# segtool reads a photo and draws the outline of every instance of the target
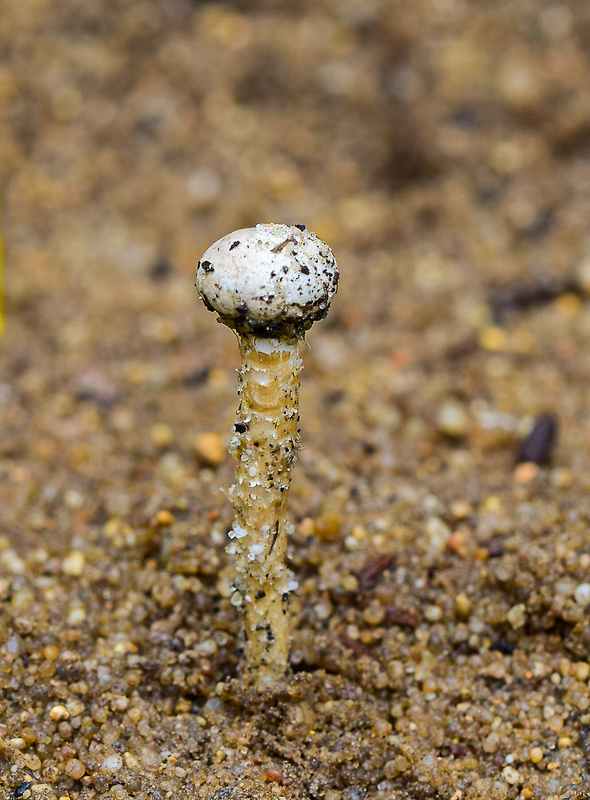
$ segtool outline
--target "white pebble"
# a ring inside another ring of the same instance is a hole
[[[24,562],[16,552],[11,549],[7,549],[0,555],[0,565],[6,569],[10,574],[19,575],[25,573],[25,566]]]
[[[67,621],[68,625],[74,627],[83,623],[86,619],[86,609],[83,607],[76,607],[69,610],[67,617]]]
[[[435,605],[430,605],[426,607],[424,614],[425,618],[430,622],[436,622],[442,619],[443,614],[442,610],[439,606]]]
[[[439,408],[437,416],[437,427],[440,432],[452,438],[460,438],[466,434],[468,427],[468,418],[464,408],[454,401],[447,401]]]
[[[574,593],[574,599],[579,605],[586,606],[590,603],[590,583],[581,583],[575,588]]]
[[[507,620],[513,629],[518,629],[524,626],[526,622],[526,606],[521,603],[515,605],[508,611],[506,616]]]
[[[442,553],[446,549],[451,533],[449,526],[441,519],[438,517],[430,517],[426,523],[426,532],[428,536],[430,545],[436,552]]]
[[[123,760],[121,756],[117,754],[113,754],[108,756],[103,760],[102,764],[102,768],[107,771],[111,772],[115,772],[121,769],[123,765]]]
[[[65,557],[62,562],[62,571],[67,575],[74,577],[80,577],[83,573],[85,566],[85,557],[82,552],[74,550]]]
[[[150,767],[154,768],[159,766],[162,760],[161,756],[155,751],[148,747],[142,747],[139,751],[139,757],[141,762],[144,767]]]
[[[187,183],[188,191],[191,198],[196,204],[204,206],[214,202],[218,196],[222,188],[222,183],[218,174],[212,170],[205,168],[200,168],[190,174]]]
[[[502,770],[502,774],[504,778],[509,784],[514,785],[522,782],[522,777],[518,771],[518,770],[511,766],[507,766]]]

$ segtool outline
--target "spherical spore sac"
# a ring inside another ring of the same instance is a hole
[[[337,264],[329,246],[302,226],[290,226],[282,224],[260,224],[255,227],[238,230],[223,237],[208,248],[199,262],[196,271],[196,287],[207,308],[218,313],[220,320],[240,333],[262,336],[302,336],[316,320],[323,318],[337,289],[339,275]]]

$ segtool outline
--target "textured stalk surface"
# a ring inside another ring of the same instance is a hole
[[[230,444],[230,451],[237,461],[237,480],[228,493],[236,512],[228,552],[236,556],[236,572],[232,602],[244,611],[245,667],[252,684],[259,688],[272,687],[287,669],[289,623],[288,606],[289,592],[297,587],[292,574],[286,567],[287,537],[286,502],[291,479],[291,471],[299,444],[299,377],[302,364],[300,355],[301,339],[287,340],[241,335],[240,403],[235,420],[235,433]]]

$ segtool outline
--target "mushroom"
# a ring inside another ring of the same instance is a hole
[[[298,586],[286,565],[287,533],[286,501],[299,442],[299,378],[302,365],[300,351],[306,332],[316,320],[325,317],[338,284],[338,268],[330,248],[302,225],[262,224],[228,234],[209,247],[196,267],[196,287],[207,308],[218,314],[218,320],[233,329],[239,340],[242,367],[238,370],[240,399],[229,449],[237,462],[236,481],[227,492],[236,512],[227,552],[235,556],[236,571],[231,602],[242,610],[244,623],[244,674],[250,684],[260,689],[273,687],[287,669],[289,635],[288,594]]]

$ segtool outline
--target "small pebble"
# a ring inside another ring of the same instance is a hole
[[[120,695],[112,698],[110,702],[111,707],[113,711],[117,712],[121,712],[126,710],[128,706],[129,701],[127,697]]]
[[[157,527],[167,527],[173,524],[175,520],[174,516],[168,509],[163,509],[158,511],[153,519],[153,524]]]
[[[483,329],[479,332],[479,343],[482,348],[490,352],[498,352],[504,349],[506,346],[507,339],[505,330],[496,326],[490,326]]]
[[[450,536],[447,545],[448,550],[461,556],[465,557],[468,553],[466,542],[466,532],[460,529],[453,532]]]
[[[565,467],[556,467],[550,471],[550,480],[552,485],[558,488],[566,488],[572,485],[573,477],[572,470]]]
[[[363,619],[370,625],[374,626],[379,625],[383,622],[385,615],[385,608],[377,601],[372,601],[363,612]]]
[[[87,615],[86,609],[83,607],[77,607],[70,610],[67,615],[67,622],[70,627],[75,627],[85,622]]]
[[[70,715],[67,709],[64,705],[56,705],[51,708],[49,713],[50,717],[54,721],[60,721],[68,719]]]
[[[347,574],[342,576],[341,585],[345,592],[354,592],[358,591],[359,585],[358,579],[355,575]]]
[[[517,629],[523,627],[526,622],[526,606],[521,603],[513,606],[508,612],[506,616],[507,620],[513,629]]]
[[[48,783],[33,783],[30,789],[30,797],[34,798],[34,800],[56,800],[57,796],[52,786]]]
[[[195,438],[194,445],[194,449],[198,459],[204,464],[208,466],[215,467],[219,466],[223,461],[225,457],[225,449],[220,436],[215,433],[202,433]]]
[[[150,438],[155,447],[162,449],[170,446],[174,440],[174,434],[170,426],[165,423],[155,423],[150,429]]]
[[[220,176],[212,170],[206,167],[202,167],[189,174],[187,181],[187,188],[190,199],[196,207],[205,207],[213,204],[219,195],[222,189],[222,182]]]
[[[124,753],[124,757],[125,765],[130,769],[135,770],[140,767],[140,763],[138,759],[131,753],[127,751]]]
[[[21,737],[14,737],[8,740],[8,744],[15,749],[19,750],[25,748],[26,744],[25,740]]]
[[[12,549],[6,549],[1,554],[0,561],[0,565],[10,573],[14,575],[22,575],[25,571],[25,563],[21,557]]]
[[[75,489],[71,488],[64,492],[64,504],[69,508],[76,509],[82,507],[85,499],[83,493]]]
[[[323,621],[327,620],[330,616],[332,612],[332,605],[328,602],[321,602],[315,604],[313,608],[316,616]]]
[[[70,723],[66,721],[61,721],[58,726],[58,733],[61,738],[66,741],[70,738],[73,732],[73,729]]]
[[[74,550],[65,557],[62,562],[62,571],[67,575],[74,577],[79,577],[83,574],[85,566],[85,555],[80,551]]]
[[[426,523],[426,532],[428,536],[430,546],[437,552],[442,553],[447,546],[451,535],[451,531],[448,525],[439,517],[430,517]]]
[[[121,656],[126,655],[132,653],[136,653],[138,648],[134,643],[128,640],[117,642],[113,648],[113,654],[117,656]]]
[[[57,659],[59,655],[59,648],[53,644],[48,645],[44,646],[42,652],[45,659],[53,661]]]
[[[464,520],[469,518],[473,512],[472,506],[468,501],[464,500],[458,500],[451,503],[450,510],[453,515],[456,519]]]
[[[549,413],[545,413],[540,415],[535,421],[532,429],[522,442],[518,454],[517,461],[522,463],[531,462],[536,465],[541,465],[545,464],[550,460],[557,435],[558,424],[557,417],[553,414]]]
[[[455,603],[456,611],[458,616],[464,619],[468,617],[471,611],[472,604],[469,598],[466,594],[462,592],[456,595],[455,599]]]
[[[517,769],[509,765],[505,767],[502,771],[502,775],[508,784],[514,785],[522,782],[522,777]]]
[[[538,763],[542,760],[543,756],[543,750],[539,747],[533,747],[529,752],[529,757],[532,763]]]
[[[340,518],[338,514],[333,512],[322,514],[315,520],[314,529],[314,533],[317,538],[324,542],[333,542],[338,540],[340,533]]]
[[[515,483],[522,485],[527,485],[533,482],[539,472],[539,466],[531,461],[525,461],[525,462],[518,464],[514,471],[513,476]]]
[[[430,622],[437,622],[441,620],[443,615],[442,609],[436,605],[430,605],[425,608],[424,613],[424,617]]]
[[[575,588],[574,593],[574,598],[577,603],[585,607],[590,603],[590,583],[581,583]]]
[[[102,762],[102,766],[103,770],[110,772],[117,772],[122,768],[123,764],[123,760],[120,754],[111,754],[106,757]]]
[[[146,768],[152,768],[159,767],[161,762],[161,758],[159,754],[154,750],[146,746],[140,748],[139,753],[139,757],[142,765]]]
[[[73,758],[66,762],[65,769],[66,774],[71,778],[75,780],[81,779],[84,775],[86,770],[84,765],[79,759]]]
[[[279,784],[283,784],[283,774],[281,770],[275,767],[271,767],[266,770],[266,780],[269,782],[273,782]]]
[[[444,435],[454,439],[458,439],[463,437],[467,433],[469,420],[465,409],[455,401],[447,401],[438,410],[436,422],[438,430]]]
[[[501,98],[510,109],[518,113],[529,113],[535,111],[541,103],[543,98],[543,83],[533,64],[524,59],[513,58],[509,58],[501,67],[498,77],[498,91]]]

